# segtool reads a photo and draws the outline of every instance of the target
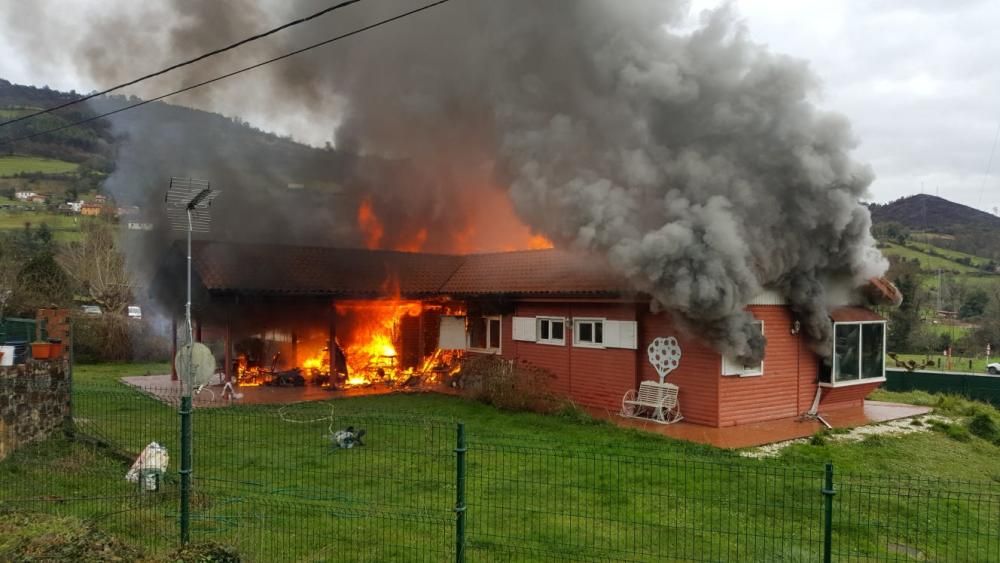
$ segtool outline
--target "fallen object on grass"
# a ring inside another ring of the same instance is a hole
[[[363,446],[362,438],[367,432],[363,429],[355,430],[352,426],[348,426],[346,429],[340,430],[334,433],[332,438],[335,445],[340,448],[351,448],[355,446]]]
[[[151,442],[142,451],[127,473],[125,478],[128,482],[141,483],[144,490],[149,491],[155,491],[159,489],[159,484],[169,464],[169,455],[166,448],[155,442]]]

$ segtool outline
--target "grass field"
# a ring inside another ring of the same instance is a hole
[[[986,264],[989,260],[981,257],[941,247],[924,242],[911,241],[906,244],[910,247],[923,252],[934,252],[952,260],[968,258],[974,266],[978,266]]]
[[[822,465],[833,461],[840,485],[835,500],[835,555],[853,560],[896,560],[891,545],[905,545],[932,560],[978,561],[993,558],[1000,514],[981,507],[1000,501],[998,447],[974,436],[962,441],[934,431],[853,443],[819,442],[788,447],[776,460],[747,460],[732,452],[692,445],[575,416],[549,416],[506,412],[458,398],[432,394],[397,394],[291,405],[282,409],[249,406],[195,410],[195,496],[192,540],[211,539],[236,546],[250,560],[436,561],[454,558],[455,422],[465,421],[468,436],[467,473],[469,559],[476,561],[623,560],[816,561],[821,535]],[[176,480],[168,478],[160,492],[140,495],[121,478],[127,466],[91,446],[59,438],[19,451],[0,465],[0,500],[15,495],[43,496],[50,501],[0,502],[1,507],[79,515],[155,554],[168,549],[176,539]],[[167,447],[177,467],[177,409],[127,390],[115,381],[121,374],[163,373],[165,364],[81,366],[76,371],[74,414],[80,427],[132,453],[154,439]],[[351,423],[368,429],[365,447],[349,450],[331,449],[328,433]],[[968,485],[923,479],[973,480]]]
[[[921,269],[925,271],[935,271],[939,269],[947,272],[968,273],[978,272],[976,268],[955,262],[946,258],[930,255],[915,249],[901,246],[893,243],[884,243],[884,247],[880,249],[885,256],[897,256],[910,260],[917,260],[920,264]]]
[[[946,356],[940,355],[910,354],[898,354],[897,357],[902,361],[915,361],[918,365],[928,361],[932,362],[932,367],[928,367],[929,370],[938,369],[949,371],[976,373],[985,374],[987,362],[984,356],[972,357],[965,357],[955,356],[952,360],[950,367]],[[886,367],[895,367],[895,363],[890,358],[886,358]],[[990,363],[1000,361],[995,355],[990,359]],[[942,367],[937,368],[938,364]]]
[[[19,173],[30,173],[37,172],[49,174],[62,174],[76,171],[79,165],[75,163],[32,156],[0,156],[0,177],[9,177]]]

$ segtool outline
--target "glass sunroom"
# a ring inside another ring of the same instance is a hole
[[[834,334],[831,361],[824,364],[821,370],[821,384],[828,387],[833,387],[885,381],[886,321],[881,319],[875,320],[871,318],[875,314],[869,313],[864,320],[834,320],[833,326]]]

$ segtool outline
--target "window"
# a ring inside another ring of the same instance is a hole
[[[493,352],[499,352],[501,347],[501,324],[500,317],[496,316],[470,316],[468,320],[467,330],[468,344],[468,348],[473,350]]]
[[[574,335],[573,345],[583,347],[591,347],[604,348],[604,319],[573,319]]]
[[[884,379],[885,329],[885,322],[858,322],[854,323],[835,323],[834,330],[832,384],[847,384]],[[830,383],[828,376],[825,382]]]
[[[763,375],[763,360],[752,364],[746,363],[735,358],[731,358],[724,356],[722,363],[722,375],[727,376],[738,376],[742,377],[757,376]],[[763,336],[764,334],[764,327],[762,321],[756,321],[754,324],[758,329]]]
[[[561,318],[546,318],[542,317],[537,319],[538,325],[537,342],[546,344],[561,345],[565,345],[565,319]]]

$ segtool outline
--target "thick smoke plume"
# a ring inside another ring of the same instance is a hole
[[[296,214],[245,185],[294,183],[296,176],[336,177],[342,193],[331,205],[310,208],[290,230],[303,238],[372,241],[372,234],[357,229],[356,211],[364,205],[379,218],[381,246],[439,250],[475,250],[483,244],[454,242],[491,222],[510,223],[493,210],[509,201],[531,233],[515,222],[496,231],[497,236],[541,234],[561,246],[601,253],[661,308],[729,354],[753,360],[762,356],[763,344],[743,307],[765,288],[777,289],[788,299],[809,333],[828,351],[830,287],[859,285],[886,267],[871,238],[869,213],[859,202],[874,176],[849,156],[854,143],[847,120],[812,105],[818,82],[806,64],[755,44],[729,7],[705,13],[695,29],[682,29],[687,4],[660,0],[456,0],[442,7],[293,60],[184,101],[214,109],[329,128],[336,148],[307,162],[289,163],[259,147],[251,152],[222,138],[183,139],[158,130],[155,121],[131,129],[132,149],[125,149],[113,182],[121,192],[144,193],[195,160],[192,173],[216,174],[218,183],[244,182],[234,224],[226,225],[230,238],[245,237],[250,205],[269,209],[258,232],[269,238]],[[147,8],[134,8],[127,26],[147,39],[120,43],[132,47],[127,59],[109,49],[93,50],[109,36],[102,33],[83,39],[83,53],[95,53],[84,66],[104,83],[130,76],[163,60],[196,53],[327,4],[319,2],[282,3],[247,12],[234,3],[175,0],[152,26]],[[284,39],[230,58],[232,64],[287,50],[413,7],[414,2],[372,0]],[[213,74],[220,66],[193,68],[189,79]],[[146,154],[152,134],[158,137],[156,155]],[[124,130],[142,118],[119,122]]]

